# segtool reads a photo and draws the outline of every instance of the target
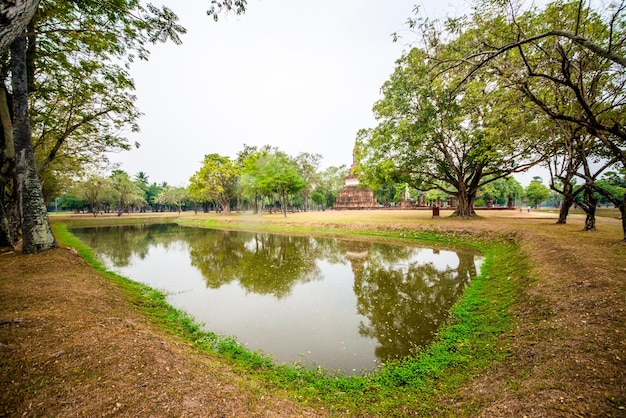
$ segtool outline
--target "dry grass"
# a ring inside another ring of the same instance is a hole
[[[94,271],[71,251],[59,249],[36,255],[0,254],[0,379],[3,388],[0,398],[0,416],[255,416],[291,416],[324,415],[322,410],[312,411],[262,387],[250,377],[237,372],[218,359],[199,352],[149,322],[128,303],[117,288]],[[480,212],[480,220],[448,219],[444,210],[440,219],[431,219],[429,211],[391,211],[335,212],[331,211],[274,215],[182,215],[187,219],[214,219],[244,228],[264,226],[311,226],[320,230],[347,229],[451,229],[498,236],[513,234],[532,262],[536,276],[514,309],[519,325],[511,334],[513,342],[509,359],[473,381],[453,399],[441,399],[466,411],[469,404],[484,416],[624,416],[626,401],[626,249],[617,217],[598,218],[598,231],[582,232],[583,220],[577,215],[570,218],[568,225],[555,225],[556,214],[543,212],[496,211]],[[92,219],[91,214],[70,217]],[[147,214],[156,218],[172,214]]]

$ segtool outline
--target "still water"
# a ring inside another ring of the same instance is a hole
[[[418,347],[428,344],[447,317],[451,306],[478,272],[483,258],[479,253],[464,249],[437,249],[364,240],[284,235],[181,227],[173,224],[72,229],[72,233],[96,251],[108,269],[165,292],[171,305],[190,314],[205,330],[234,337],[252,351],[261,351],[279,363],[299,363],[351,375],[374,369],[389,359],[409,356]]]

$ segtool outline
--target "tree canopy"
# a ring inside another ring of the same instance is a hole
[[[438,60],[437,71],[444,73],[452,71],[465,74],[459,86],[486,74],[493,75],[501,89],[518,90],[533,106],[533,111],[546,117],[547,145],[560,164],[567,160],[559,180],[564,187],[565,205],[573,203],[571,182],[575,176],[584,183],[590,198],[597,192],[605,195],[622,213],[624,235],[626,239],[626,195],[615,195],[602,189],[597,182],[603,170],[626,167],[626,95],[623,90],[626,83],[626,4],[622,2],[610,2],[603,8],[580,1],[556,1],[548,4],[542,9],[518,10],[510,2],[505,9],[495,4],[476,12],[467,23],[455,27],[460,39],[472,34],[468,39],[469,50],[456,60]],[[594,161],[601,166],[600,171],[591,166]],[[559,222],[565,222],[563,212]],[[596,208],[591,201],[588,208]]]
[[[202,167],[190,178],[189,192],[192,200],[201,202],[211,200],[216,200],[226,215],[230,213],[231,200],[237,196],[239,184],[238,184],[241,171],[241,167],[235,162],[228,157],[215,154],[207,154],[204,158]]]
[[[579,1],[554,1],[541,8],[522,9],[512,2],[488,1],[475,5],[474,13],[442,23],[423,19],[410,19],[410,25],[420,36],[414,48],[399,60],[396,70],[382,88],[384,98],[373,107],[379,123],[375,128],[359,132],[360,152],[359,167],[363,180],[374,188],[391,181],[406,182],[421,190],[438,189],[459,198],[458,216],[473,215],[472,205],[478,188],[537,163],[550,167],[555,178],[550,184],[563,195],[567,209],[574,201],[573,186],[576,177],[589,189],[588,196],[599,193],[621,209],[626,239],[626,196],[607,191],[598,185],[603,171],[626,167],[626,70],[626,6],[623,2],[612,2],[602,8]]]
[[[438,189],[458,199],[456,215],[464,217],[474,215],[474,201],[480,187],[512,173],[525,170],[540,161],[535,154],[537,138],[528,134],[527,129],[535,125],[532,115],[528,116],[521,109],[512,109],[510,103],[519,97],[515,92],[492,90],[490,78],[467,81],[461,89],[457,87],[458,79],[450,74],[433,76],[431,59],[424,49],[414,48],[400,59],[395,71],[382,88],[384,97],[373,108],[379,123],[374,129],[361,131],[358,138],[358,169],[364,182],[374,188],[387,181],[406,183],[419,190]],[[454,48],[449,48],[440,54],[454,54]],[[523,101],[516,104],[521,107],[525,105]]]
[[[0,143],[0,243],[12,245],[20,232],[25,239],[30,236],[43,238],[44,234],[34,231],[37,225],[46,225],[45,203],[68,179],[84,173],[87,167],[103,160],[104,152],[130,149],[125,133],[137,129],[136,121],[140,114],[134,106],[133,84],[126,67],[136,58],[145,59],[149,56],[147,46],[151,43],[170,40],[180,44],[179,35],[186,31],[176,23],[177,16],[165,7],[160,8],[134,0],[124,0],[113,3],[90,0],[75,2],[60,2],[42,0],[28,23],[27,36],[18,37],[10,51],[4,51],[0,60],[0,122],[2,126]],[[15,147],[21,144],[29,157],[21,161]],[[34,246],[43,250],[49,247],[43,243]],[[34,216],[34,223],[25,222],[28,216]],[[16,79],[20,81],[20,89],[15,89]],[[23,100],[16,91],[25,92]],[[15,137],[12,131],[24,133]],[[17,107],[26,111],[15,112]],[[25,251],[32,247],[25,245]],[[25,199],[26,189],[29,197]]]

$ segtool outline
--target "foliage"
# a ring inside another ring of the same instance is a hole
[[[71,179],[82,175],[88,165],[96,165],[106,161],[105,152],[130,149],[124,132],[137,129],[136,121],[140,114],[134,106],[133,84],[126,67],[137,56],[142,59],[148,58],[147,44],[169,40],[180,43],[179,35],[186,31],[176,23],[177,16],[165,7],[158,8],[150,4],[144,6],[137,0],[120,0],[113,3],[92,0],[61,2],[43,0],[28,26],[24,68],[24,91],[28,96],[26,116],[29,121],[27,144],[34,151],[33,174],[35,165],[44,200],[60,194]],[[15,225],[14,230],[22,229],[23,234],[28,235],[31,229],[23,222],[36,211],[24,206],[22,211],[15,210],[24,188],[14,183],[16,162],[10,133],[16,126],[23,125],[15,112],[11,121],[3,99],[0,105],[2,131],[0,149],[2,168],[0,172],[1,195],[0,225]],[[9,93],[8,102],[20,103],[15,97],[17,90],[9,87],[20,77],[8,65],[8,51],[3,51],[0,57],[0,92],[3,98]],[[12,61],[18,55],[11,53]],[[37,224],[45,224],[42,219]]]
[[[490,197],[495,205],[504,206],[508,205],[509,199],[514,200],[513,204],[516,204],[517,199],[521,199],[523,197],[524,191],[520,183],[512,176],[508,176],[496,180],[483,186],[479,190],[478,195],[484,199]]]
[[[493,82],[489,77],[473,80],[458,88],[459,80],[450,73],[435,75],[432,70],[433,59],[443,60],[456,55],[464,43],[460,40],[437,50],[435,59],[429,50],[414,48],[399,60],[395,71],[382,88],[384,98],[375,104],[374,110],[379,123],[374,129],[360,131],[358,137],[358,171],[363,182],[375,190],[385,183],[406,183],[418,190],[438,189],[458,199],[457,216],[474,216],[474,202],[478,189],[484,185],[515,172],[524,170],[536,163],[532,159],[535,141],[521,127],[534,126],[532,115],[523,120],[518,115],[524,111],[518,108],[513,112],[509,103],[518,99],[520,95],[492,89]],[[439,34],[433,33],[440,43]]]
[[[315,190],[311,195],[311,199],[320,209],[326,207],[326,197],[321,191]]]
[[[171,208],[175,208],[176,211],[180,213],[182,211],[186,201],[189,199],[189,193],[187,188],[180,187],[164,186],[155,198],[154,203],[167,206]]]
[[[620,161],[626,162],[619,148],[625,145],[626,137],[624,108],[626,96],[623,92],[625,61],[621,64],[606,56],[605,51],[617,57],[626,57],[626,40],[623,36],[626,25],[626,9],[616,4],[611,5],[604,14],[578,1],[557,1],[549,4],[540,13],[533,10],[508,17],[502,14],[483,13],[474,17],[483,34],[476,40],[480,42],[491,36],[500,35],[500,41],[488,45],[497,45],[510,40],[510,43],[494,49],[476,45],[475,64],[479,69],[488,67],[498,69],[499,75],[528,97],[536,106],[537,110],[543,112],[552,120],[570,123],[581,127],[601,142],[607,151]],[[588,43],[581,43],[581,39],[587,39]]]
[[[612,199],[607,198],[607,195],[616,196],[624,196],[626,193],[626,169],[621,169],[619,172],[613,171],[606,172],[602,178],[596,182],[597,188],[604,190],[604,194],[596,192],[597,197],[600,204],[614,204]]]
[[[299,171],[296,160],[285,153],[269,146],[265,146],[260,150],[248,149],[246,155],[240,154],[243,167],[242,186],[245,194],[254,195],[255,202],[258,195],[273,200],[278,197],[283,215],[287,216],[288,197],[295,195],[304,189],[307,185]]]
[[[317,182],[314,189],[316,192],[324,195],[325,207],[328,208],[333,206],[344,184],[345,178],[348,174],[347,166],[343,165],[338,167],[334,166],[330,166],[317,174]]]
[[[542,179],[539,177],[534,177],[530,184],[526,187],[525,192],[525,197],[529,200],[529,204],[535,207],[535,208],[539,208],[542,202],[547,201],[550,197],[550,189],[542,183]]]
[[[190,177],[189,195],[192,200],[201,202],[211,200],[217,201],[225,214],[230,213],[230,203],[232,199],[236,197],[239,191],[239,184],[238,184],[241,168],[238,164],[227,157],[216,154],[207,154],[204,158],[202,167]]]
[[[265,155],[257,160],[257,179],[260,190],[266,195],[276,194],[280,198],[281,208],[284,216],[287,217],[287,197],[300,191],[306,186],[303,177],[299,174],[296,162],[283,152],[278,151],[274,153]]]
[[[217,23],[220,13],[228,13],[232,12],[238,15],[242,14],[245,12],[247,5],[247,0],[211,0],[211,6],[207,13],[210,17],[211,15]]]
[[[186,31],[175,23],[178,17],[165,7],[159,9],[149,4],[144,7],[136,0],[125,0],[110,4],[90,0],[79,2],[63,2],[43,1],[30,26],[29,53],[32,80],[30,90],[33,141],[40,176],[62,176],[71,177],[81,173],[86,165],[102,165],[108,162],[106,152],[130,149],[131,145],[126,137],[127,132],[138,130],[137,121],[140,115],[135,106],[134,84],[123,61],[130,62],[137,56],[146,60],[149,55],[147,45],[154,42],[170,40],[180,44],[179,35]],[[44,190],[48,197],[58,190]]]
[[[308,200],[312,189],[317,181],[317,174],[322,156],[321,154],[313,154],[306,152],[300,152],[295,158],[298,171],[304,182],[304,187],[302,188],[304,208],[304,212],[307,210]]]
[[[122,212],[129,211],[130,207],[142,206],[146,203],[144,199],[142,190],[138,187],[136,183],[132,182],[130,178],[126,172],[116,169],[110,177],[110,185],[113,191],[113,196],[117,204],[118,212],[118,216],[121,216]]]
[[[92,175],[83,181],[77,183],[75,190],[76,195],[86,202],[90,212],[95,216],[100,212],[102,203],[113,200],[113,189],[109,179],[96,175]]]
[[[465,72],[463,82],[485,74],[494,75],[502,88],[521,92],[534,106],[532,111],[545,117],[546,142],[544,149],[564,163],[563,170],[554,170],[559,177],[564,203],[559,222],[564,223],[568,208],[578,197],[574,195],[572,179],[574,175],[584,180],[585,188],[579,189],[590,208],[594,207],[592,189],[601,194],[626,214],[625,196],[612,194],[596,185],[601,172],[616,163],[626,168],[626,95],[623,90],[626,80],[626,39],[623,35],[626,30],[626,8],[622,2],[612,2],[602,9],[580,1],[553,1],[541,9],[520,10],[514,7],[503,9],[495,2],[485,3],[488,7],[476,12],[468,22],[456,29],[460,34],[473,33],[472,51],[455,61],[441,62],[441,72]],[[594,170],[588,164],[593,161],[602,163],[602,170]],[[626,240],[626,220],[622,229]],[[594,218],[590,210],[587,215]]]

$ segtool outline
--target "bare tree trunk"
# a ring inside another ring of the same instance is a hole
[[[594,189],[586,184],[584,195],[584,203],[585,203],[583,207],[585,211],[586,215],[584,230],[596,230],[595,221],[595,214],[598,200],[594,193]]]
[[[559,224],[566,224],[566,221],[569,213],[569,209],[570,209],[574,202],[574,200],[571,194],[564,194],[563,197],[563,201],[561,205],[559,213],[559,217],[556,223]]]
[[[11,45],[11,59],[13,98],[13,121],[16,163],[16,173],[23,241],[23,253],[38,253],[56,247],[56,243],[52,232],[47,214],[41,186],[36,170],[33,151],[29,119],[26,59],[26,38],[23,32]]]
[[[567,217],[569,213],[569,210],[574,203],[576,196],[580,191],[574,192],[574,185],[572,181],[572,175],[568,174],[568,175],[564,177],[560,177],[562,185],[562,190],[560,190],[554,186],[554,182],[552,181],[551,189],[555,191],[563,196],[563,201],[559,213],[559,218],[556,224],[566,224]]]
[[[13,187],[15,171],[15,155],[13,135],[13,129],[6,91],[4,83],[0,83],[0,124],[2,128],[0,132],[0,246],[8,246],[12,247],[16,239],[16,231],[11,226],[9,219],[10,208],[14,207],[14,203],[11,198],[13,191]]]
[[[5,51],[25,28],[32,18],[37,9],[39,4],[39,0],[14,0],[10,1],[4,1],[0,2],[0,52]]]
[[[2,195],[0,195],[0,247],[13,247],[14,238],[13,238],[6,213],[4,207],[5,206],[4,199]],[[2,185],[0,182],[0,188]]]
[[[231,211],[230,210],[230,199],[220,199],[219,202],[222,208],[222,214],[225,215],[230,215]]]
[[[626,193],[624,193],[624,199],[623,197],[622,202],[619,206],[618,204],[619,209],[619,213],[623,214],[622,215],[622,233],[624,236],[624,242],[626,242]]]
[[[279,196],[281,207],[282,212],[285,218],[287,217],[287,198],[285,193],[281,193],[283,194],[279,194]]]

